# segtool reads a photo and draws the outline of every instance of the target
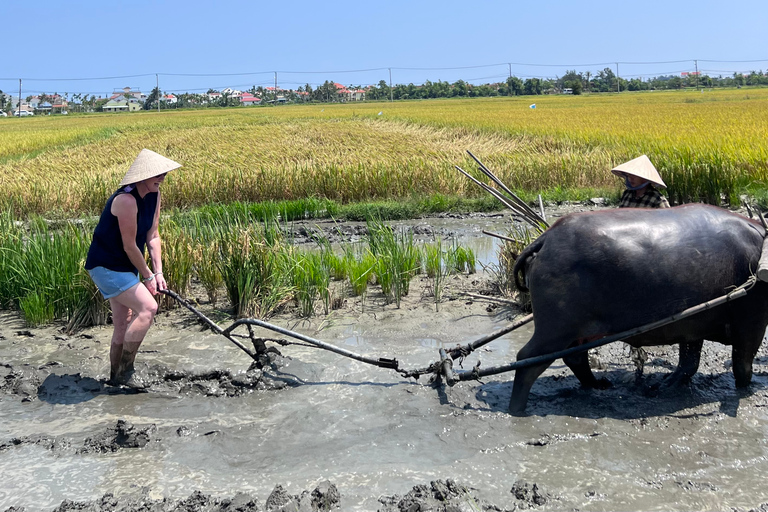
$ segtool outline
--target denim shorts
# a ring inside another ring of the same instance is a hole
[[[88,270],[90,276],[105,299],[109,299],[114,297],[131,288],[139,283],[138,275],[131,272],[123,272],[113,271],[100,266],[92,269]]]

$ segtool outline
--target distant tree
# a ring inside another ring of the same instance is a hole
[[[599,92],[611,92],[616,91],[616,84],[615,80],[616,76],[611,69],[606,67],[601,71],[598,72],[593,82]]]
[[[464,97],[468,95],[468,90],[467,83],[460,79],[453,83],[452,92],[452,96]]]
[[[512,76],[506,79],[507,90],[507,94],[511,96],[523,95],[524,88],[523,81],[517,77]]]
[[[640,79],[636,78],[634,78],[629,81],[627,85],[627,89],[630,91],[639,91],[644,89],[644,84]]]
[[[679,89],[683,88],[683,80],[679,77],[675,76],[668,80],[668,88],[673,89]]]
[[[577,93],[573,84],[577,82],[580,84],[582,83],[584,79],[583,75],[575,70],[568,70],[565,75],[557,80],[557,84],[559,88],[571,88],[574,94],[581,94],[581,87],[579,87],[579,92]]]
[[[564,88],[570,88],[573,95],[578,95],[582,94],[583,88],[582,81],[578,79],[574,79],[576,80],[572,80],[564,82]]]
[[[143,106],[144,110],[152,110],[157,108],[157,105],[160,100],[161,93],[158,87],[155,87],[150,93],[147,97],[145,101]]]
[[[525,80],[523,88],[524,90],[524,94],[529,95],[538,95],[542,94],[542,83],[540,79],[536,78],[530,78]]]

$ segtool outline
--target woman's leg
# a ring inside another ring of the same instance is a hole
[[[122,373],[120,366],[123,350],[123,346],[125,339],[125,335],[128,325],[132,319],[132,313],[131,309],[112,298],[111,297],[110,304],[112,313],[113,325],[114,326],[110,349],[110,382],[117,383],[118,378]]]
[[[114,353],[115,359],[112,358],[112,346],[110,352],[110,362],[113,368],[116,359],[118,361],[116,379],[127,379],[132,371],[136,355],[141,344],[152,323],[157,310],[157,303],[146,287],[141,284],[138,284],[110,300],[113,307],[113,321],[115,325],[115,330],[113,334],[113,346],[118,344]]]

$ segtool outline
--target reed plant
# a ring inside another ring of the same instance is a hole
[[[23,313],[27,327],[37,327],[51,322],[55,317],[54,305],[45,292],[31,292],[19,299],[19,307]]]

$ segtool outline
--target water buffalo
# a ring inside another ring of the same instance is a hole
[[[530,290],[535,326],[533,337],[517,354],[517,360],[550,353],[659,320],[722,295],[744,282],[755,273],[762,249],[764,230],[759,223],[720,208],[697,203],[668,209],[619,209],[571,214],[560,219],[521,253],[513,270],[518,288]],[[674,344],[680,344],[680,360],[677,370],[665,380],[665,387],[687,380],[697,372],[704,338],[732,346],[733,371],[737,388],[747,386],[751,381],[753,359],[763,339],[768,321],[768,284],[759,281],[744,297],[688,318],[624,340],[635,347]],[[517,415],[524,412],[531,386],[549,363],[516,371],[509,412]],[[596,380],[589,366],[587,352],[563,358],[584,387],[596,387],[608,382]]]

